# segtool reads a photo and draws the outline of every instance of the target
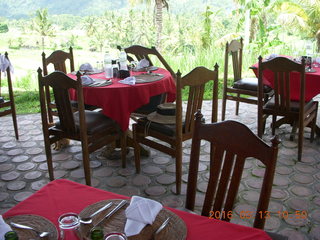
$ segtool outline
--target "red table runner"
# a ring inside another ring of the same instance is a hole
[[[102,108],[104,114],[117,122],[123,131],[128,129],[130,118],[130,114],[140,107],[148,103],[151,96],[152,97],[164,93],[168,93],[168,101],[171,102],[175,100],[176,88],[174,80],[169,71],[160,68],[153,73],[159,73],[164,75],[164,78],[158,81],[148,83],[131,85],[122,84],[118,82],[121,79],[112,79],[113,84],[108,86],[100,87],[83,87],[84,100],[86,104],[97,106]],[[93,78],[106,79],[104,73],[102,73],[89,76]],[[72,100],[76,100],[76,96],[75,91],[70,91],[70,96]],[[69,74],[70,78],[76,79],[76,75]],[[141,72],[133,72],[133,75],[141,74]]]
[[[4,214],[4,218],[15,215],[30,214],[34,214],[42,216],[48,219],[55,224],[58,230],[58,224],[57,220],[60,215],[67,212],[71,212],[80,213],[86,206],[102,200],[111,199],[125,199],[127,197],[102,190],[66,180],[54,180],[40,190],[25,200],[14,207]],[[187,237],[188,240],[207,240],[211,239],[232,240],[243,240],[247,239],[258,240],[269,240],[271,239],[264,231],[257,229],[211,219],[201,216],[169,208],[169,209],[182,218],[186,224],[188,230]]]
[[[317,71],[313,73],[306,73],[306,86],[305,95],[306,101],[309,101],[314,97],[320,93],[320,69],[318,66],[317,68],[313,68]],[[297,72],[292,72],[290,76],[292,82],[291,83],[291,100],[298,101],[300,100],[300,74]],[[268,85],[272,87],[273,87],[273,78],[274,78],[273,74],[270,70],[266,70],[264,71],[263,72],[263,80],[264,84]],[[258,62],[251,67],[257,77],[258,77]]]

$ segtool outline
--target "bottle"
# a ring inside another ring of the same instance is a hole
[[[119,76],[119,66],[116,60],[112,60],[112,66],[113,74],[113,78],[118,78]]]
[[[6,233],[4,237],[5,240],[18,240],[19,239],[17,233],[14,231],[10,231]]]
[[[104,58],[104,63],[105,77],[107,78],[111,78],[113,77],[112,64],[112,60],[110,54],[107,52],[106,51]]]
[[[120,51],[119,60],[120,70],[126,70],[126,71],[128,70],[127,63],[127,55],[125,51],[123,50]]]
[[[104,240],[104,234],[102,228],[98,227],[94,227],[90,232],[90,239],[93,240]]]

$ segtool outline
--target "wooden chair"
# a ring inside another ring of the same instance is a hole
[[[201,214],[204,216],[209,216],[210,211],[226,214],[212,214],[221,220],[230,221],[228,213],[232,213],[246,159],[252,157],[261,161],[265,166],[265,171],[253,227],[262,229],[264,228],[265,218],[268,208],[276,165],[279,141],[276,136],[272,141],[272,146],[269,146],[258,137],[247,127],[243,124],[235,121],[227,121],[211,124],[205,124],[201,123],[202,115],[199,111],[196,115],[195,131],[193,135],[188,180],[186,202],[186,208],[190,210],[194,210],[196,192],[201,140],[209,141],[211,145],[210,156],[210,173],[208,185]]]
[[[48,76],[48,65],[52,64],[54,66],[54,70],[60,71],[66,74],[67,74],[67,72],[66,61],[69,60],[70,64],[70,72],[74,72],[74,63],[73,50],[71,46],[68,53],[61,50],[57,50],[50,54],[50,56],[46,58],[46,55],[43,51],[42,56],[43,74]],[[46,100],[48,107],[48,114],[49,120],[52,124],[53,120],[53,116],[57,116],[56,108],[56,104],[53,102],[51,102],[51,98],[49,93],[51,89],[47,88],[46,89],[46,95],[47,99]]]
[[[225,55],[224,78],[223,96],[222,107],[222,121],[225,120],[226,104],[227,100],[236,101],[236,116],[239,112],[239,103],[242,102],[252,104],[257,104],[258,80],[257,78],[242,78],[243,40],[241,37],[240,41],[236,40],[232,40],[230,43],[226,43]],[[232,57],[233,75],[234,75],[233,79],[232,86],[228,86],[228,73],[229,55],[233,56]],[[273,94],[272,89],[268,86],[264,86],[264,94],[266,100],[270,98]]]
[[[148,48],[143,46],[137,45],[133,45],[127,48],[124,48],[124,51],[127,53],[128,61],[134,61],[134,57],[137,61],[143,60],[141,59],[146,59],[149,61],[150,65],[150,66],[154,66],[154,65],[150,57],[151,56],[155,56],[161,63],[164,67],[164,68],[170,72],[173,77],[175,77],[175,73],[170,66],[158,51],[155,47]],[[116,47],[120,50],[121,50],[121,47],[119,46]]]
[[[39,67],[38,72],[41,112],[46,155],[50,180],[54,179],[52,160],[51,145],[61,139],[66,138],[81,141],[82,148],[83,162],[86,184],[90,186],[91,182],[90,173],[89,154],[98,149],[120,138],[121,138],[122,160],[122,165],[125,166],[126,152],[126,139],[125,134],[121,132],[120,128],[113,120],[98,112],[84,110],[84,104],[82,86],[80,76],[82,75],[78,72],[76,81],[70,78],[62,72],[56,71],[43,77],[42,75],[42,71]],[[52,89],[56,104],[59,121],[55,122],[54,126],[50,126],[50,122],[47,113],[48,109],[46,93],[48,86]],[[69,89],[75,89],[77,93],[78,105],[78,112],[73,111],[69,97]]]
[[[6,61],[8,66],[6,67],[5,71],[7,78],[8,86],[9,100],[5,100],[2,96],[1,98],[1,69],[0,72],[0,117],[5,116],[11,114],[12,116],[13,123],[15,134],[15,136],[17,140],[19,139],[18,128],[17,123],[15,106],[14,99],[12,83],[11,78],[11,74],[9,64],[10,64],[7,51],[6,53],[5,51],[5,55],[3,60]],[[1,65],[1,61],[0,63]]]
[[[313,142],[316,123],[318,107],[318,102],[312,100],[308,102],[305,102],[305,62],[303,59],[301,64],[295,62],[285,57],[277,57],[267,61],[262,61],[261,55],[259,58],[259,65],[258,69],[259,73],[258,113],[258,136],[262,136],[265,127],[265,123],[268,116],[272,115],[272,133],[274,136],[276,127],[284,123],[290,123],[293,127],[291,137],[292,141],[297,127],[299,128],[298,139],[298,160],[301,160],[304,135],[304,128],[307,126],[311,127],[311,136],[310,141]],[[270,70],[274,75],[274,80],[273,84],[274,88],[274,96],[267,102],[264,101],[263,96],[263,70]],[[290,73],[294,71],[300,73],[300,101],[291,101],[291,80],[292,76]],[[283,118],[277,122],[277,116],[282,116]]]
[[[218,92],[218,65],[216,64],[213,71],[203,67],[197,67],[181,79],[181,74],[178,70],[177,76],[176,105],[176,121],[174,125],[169,125],[150,122],[145,118],[141,119],[135,124],[133,124],[133,132],[134,150],[136,170],[138,174],[140,171],[140,150],[138,146],[139,142],[165,153],[176,158],[176,191],[179,195],[181,191],[182,159],[182,142],[191,138],[194,130],[194,113],[202,107],[203,95],[207,83],[212,82],[212,115],[211,122],[217,122]],[[182,88],[188,88],[189,92],[187,105],[185,113],[183,115],[182,106]],[[156,139],[146,138],[150,136]]]

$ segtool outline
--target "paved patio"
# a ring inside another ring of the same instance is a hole
[[[293,142],[289,140],[290,127],[285,125],[278,130],[281,141],[278,161],[270,205],[271,218],[267,220],[265,230],[277,232],[295,240],[306,239],[320,239],[320,139],[318,135],[313,143],[305,139],[302,161],[297,163],[297,139]],[[18,115],[20,141],[15,141],[11,117],[0,117],[0,215],[38,190],[48,182],[47,167],[41,125],[40,113],[29,115]],[[191,141],[186,141],[184,145],[183,172],[184,170],[182,192],[180,196],[175,195],[175,170],[174,159],[164,154],[151,149],[151,157],[141,159],[142,169],[141,175],[135,173],[132,148],[127,157],[128,164],[126,169],[122,169],[120,165],[120,159],[108,159],[104,157],[101,150],[91,154],[91,164],[94,187],[125,195],[139,195],[148,197],[159,201],[164,205],[172,207],[180,207],[184,205]],[[261,165],[254,159],[250,159],[246,165],[235,210],[235,214],[254,209],[261,184],[261,177],[264,171]],[[82,167],[81,148],[79,142],[72,142],[70,146],[59,151],[53,151],[54,157],[55,177],[69,179],[77,182],[84,183],[84,176]],[[256,106],[244,104],[240,104],[240,112],[239,117],[234,115],[234,102],[228,102],[226,119],[233,119],[244,123],[256,133]],[[207,143],[203,142],[197,197],[196,205],[199,212],[207,184],[209,159],[209,147]],[[309,214],[307,219],[299,219],[299,216],[290,215],[286,217],[286,211],[290,213],[297,211],[305,211]],[[252,219],[246,220],[242,219],[237,215],[233,222],[246,225],[252,225]],[[211,107],[209,102],[205,102],[203,114],[209,121]],[[268,141],[271,137],[271,130],[267,126],[267,131],[263,138]],[[320,117],[318,117],[318,125],[320,125]],[[306,138],[310,135],[306,130]]]

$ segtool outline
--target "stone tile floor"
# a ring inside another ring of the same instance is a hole
[[[281,140],[278,161],[270,205],[271,218],[267,220],[265,230],[276,232],[287,236],[291,239],[320,239],[320,139],[318,135],[312,144],[305,138],[302,161],[297,163],[297,139],[293,142],[289,140],[290,126],[283,125],[277,132]],[[11,117],[0,117],[0,215],[38,190],[48,182],[47,167],[41,125],[40,114],[18,115],[20,141],[15,141]],[[162,153],[152,150],[150,157],[142,158],[142,171],[140,175],[135,173],[132,149],[127,156],[127,169],[122,169],[120,165],[120,159],[109,159],[103,156],[103,149],[91,154],[91,166],[93,174],[93,186],[102,189],[125,195],[140,195],[155,199],[167,206],[174,207],[180,207],[184,205],[191,141],[184,142],[183,190],[180,196],[174,195],[175,185],[175,173],[174,159]],[[253,210],[256,205],[261,184],[261,177],[264,171],[260,163],[253,159],[249,159],[246,164],[235,210],[235,217],[232,221],[239,224],[252,225],[252,219],[241,219],[239,215],[241,211]],[[70,146],[58,151],[53,151],[54,157],[55,177],[69,179],[77,182],[84,183],[84,177],[81,159],[81,145],[77,142],[71,142]],[[227,109],[227,119],[237,120],[247,125],[255,132],[256,128],[256,106],[244,104],[240,104],[240,116],[234,116],[234,102],[228,102]],[[209,147],[207,143],[203,142],[196,204],[198,212],[203,200],[208,178],[209,152]],[[210,120],[210,102],[204,102],[203,110],[206,119]],[[296,211],[305,211],[308,215],[307,219],[299,219],[300,216],[288,215]],[[269,126],[263,138],[268,141],[271,137]],[[306,132],[306,138],[310,135]]]

